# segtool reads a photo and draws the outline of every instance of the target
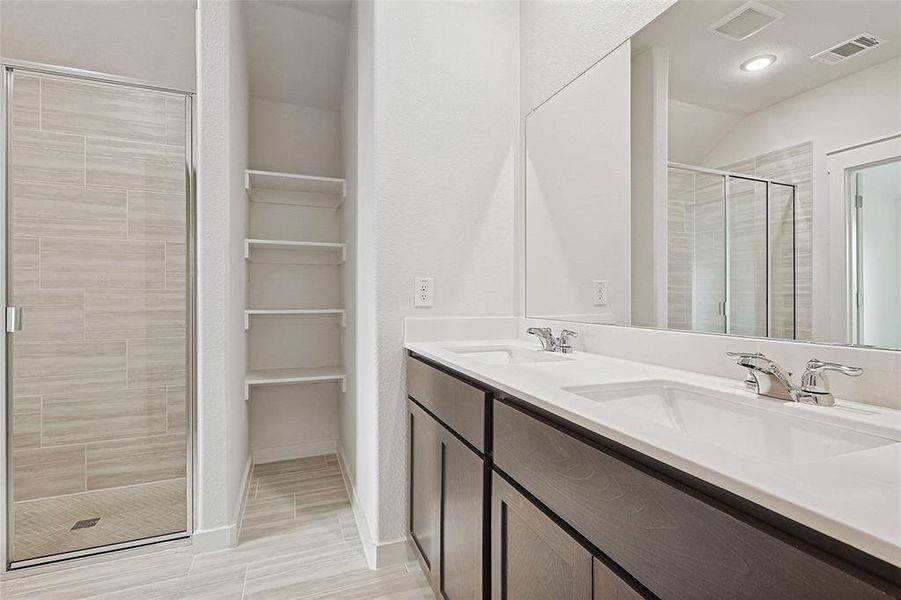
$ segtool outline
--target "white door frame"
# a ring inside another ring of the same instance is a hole
[[[829,303],[829,323],[830,339],[857,345],[856,329],[857,307],[851,300],[857,286],[856,249],[854,245],[856,234],[851,230],[856,221],[852,212],[852,204],[848,197],[850,186],[849,176],[850,170],[887,161],[901,156],[901,133],[827,153],[829,231],[828,260],[830,273],[828,290],[824,290],[820,300]]]

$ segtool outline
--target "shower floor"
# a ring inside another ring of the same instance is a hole
[[[14,560],[52,555],[126,541],[185,531],[186,484],[185,478],[172,480],[14,503]],[[75,521],[96,519],[100,517],[93,526],[77,528],[73,527]]]
[[[417,563],[399,564],[375,571],[368,570],[336,456],[328,455],[259,465],[254,467],[238,547],[222,551],[195,555],[187,545],[116,558],[93,558],[4,577],[0,582],[0,594],[4,599],[29,598],[72,600],[84,598],[223,599],[337,598],[348,599],[430,599],[434,597]]]

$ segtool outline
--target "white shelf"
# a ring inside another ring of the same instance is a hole
[[[346,310],[337,308],[322,308],[320,309],[248,309],[244,311],[244,326],[247,331],[250,327],[250,315],[305,315],[328,314],[340,315],[340,323],[343,328],[346,324]]]
[[[245,246],[244,255],[246,259],[250,258],[251,251],[253,247],[273,249],[328,251],[333,251],[340,252],[342,262],[346,261],[346,244],[334,242],[312,242],[245,238]]]
[[[304,174],[286,173],[247,169],[245,173],[245,188],[252,199],[254,189],[264,189],[298,193],[307,193],[326,194],[338,196],[340,205],[345,196],[346,190],[345,180],[341,178],[324,177]]]
[[[247,372],[245,378],[245,400],[249,400],[250,392],[250,387],[255,386],[326,382],[334,381],[340,383],[342,392],[346,392],[346,380],[344,371],[339,367],[318,367],[314,368],[270,369],[251,371]]]

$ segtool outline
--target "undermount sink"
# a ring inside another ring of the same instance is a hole
[[[899,442],[894,440],[788,414],[770,409],[756,407],[712,390],[668,381],[652,381],[619,386],[599,385],[561,388],[566,391],[596,402],[605,409],[679,432],[687,439],[715,446],[726,451],[768,461],[784,463],[806,463]]]
[[[486,364],[495,365],[509,365],[556,362],[570,360],[570,358],[562,355],[544,351],[526,349],[513,346],[477,346],[473,347],[448,347],[446,350],[459,354]]]

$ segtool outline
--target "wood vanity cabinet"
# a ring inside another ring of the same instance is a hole
[[[542,410],[411,355],[407,359],[409,431],[409,513],[411,543],[437,598],[456,600],[491,598],[498,600],[635,600],[639,599],[858,600],[901,598],[901,571],[800,526],[668,467]]]
[[[509,402],[494,401],[494,465],[656,597],[668,599],[708,598],[852,600],[896,598],[896,592],[886,585],[804,543],[666,477],[573,432]]]
[[[493,477],[491,546],[494,550],[492,554],[492,597],[496,599],[535,600],[640,600],[641,596],[604,564],[592,556],[591,552],[567,533],[535,505],[495,472]]]
[[[488,597],[486,527],[489,509],[486,499],[486,483],[490,467],[484,454],[486,413],[490,406],[488,393],[410,356],[407,361],[408,401],[410,449],[409,462],[409,508],[410,536],[422,567],[436,596],[450,600],[480,600]]]

